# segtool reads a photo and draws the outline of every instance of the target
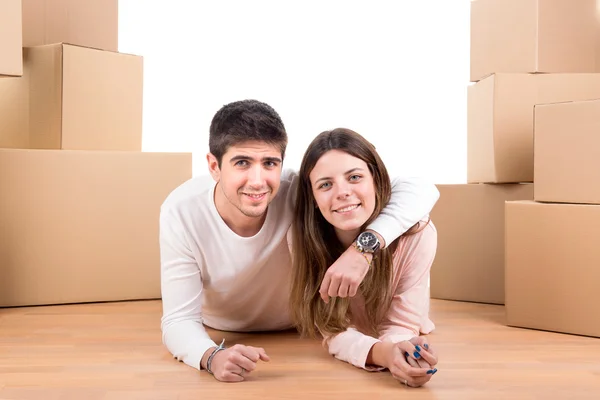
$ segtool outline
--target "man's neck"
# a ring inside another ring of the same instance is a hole
[[[225,197],[217,185],[215,188],[214,200],[217,211],[223,220],[230,229],[239,236],[244,237],[251,237],[257,234],[262,227],[266,218],[267,212],[265,212],[261,217],[250,217],[245,215],[238,209],[231,204]]]

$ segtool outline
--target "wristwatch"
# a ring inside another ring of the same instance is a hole
[[[368,232],[363,232],[359,234],[355,242],[355,247],[362,253],[370,253],[374,254],[380,247],[380,242],[375,234]]]

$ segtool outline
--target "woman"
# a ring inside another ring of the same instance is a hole
[[[429,333],[435,328],[428,316],[429,308],[428,276],[437,247],[437,231],[428,219],[416,225],[394,242],[376,251],[375,256],[364,254],[370,266],[357,295],[351,298],[335,298],[326,304],[320,297],[319,288],[326,270],[382,210],[391,197],[391,183],[386,168],[372,145],[356,132],[339,128],[319,134],[308,147],[301,164],[292,241],[294,272],[290,303],[292,317],[302,336],[316,337],[318,333],[322,335],[330,353],[341,360],[370,371],[389,369],[393,376],[408,386],[418,387],[430,380],[437,370],[433,366],[438,363],[435,352],[420,333]]]

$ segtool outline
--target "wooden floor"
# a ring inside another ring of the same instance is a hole
[[[159,301],[131,302],[5,309],[0,309],[0,399],[73,400],[121,400],[280,399],[485,399],[565,399],[569,396],[575,399],[600,399],[600,339],[514,328],[504,326],[504,307],[433,300],[431,312],[438,329],[429,337],[440,353],[438,372],[425,387],[416,389],[402,386],[386,372],[370,373],[333,359],[314,341],[300,340],[293,332],[260,335],[226,334],[228,344],[236,342],[264,347],[273,361],[261,364],[248,381],[240,383],[221,383],[172,359],[162,345],[159,325],[161,312]]]

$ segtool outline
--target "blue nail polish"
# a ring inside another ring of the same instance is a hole
[[[415,351],[413,354],[415,358],[420,358],[420,353],[419,353]]]
[[[427,374],[433,374],[434,372],[434,370],[429,370],[428,369]]]
[[[437,372],[437,368],[435,368],[432,373],[432,375],[436,373]]]
[[[405,352],[405,357],[409,357],[409,353],[407,352]]]
[[[418,345],[415,346],[416,350],[420,352],[421,351],[421,347]]]
[[[426,343],[423,345],[425,349],[428,349],[429,347],[427,343]]]

